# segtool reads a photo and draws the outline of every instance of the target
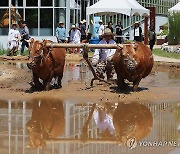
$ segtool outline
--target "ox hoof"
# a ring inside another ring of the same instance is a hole
[[[136,92],[138,91],[138,86],[136,85],[133,87],[133,91]]]

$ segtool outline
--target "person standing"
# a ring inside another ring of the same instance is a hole
[[[99,26],[100,24],[98,31],[99,40],[101,41],[103,39],[102,35],[104,34],[104,26],[102,20],[99,20]]]
[[[64,24],[61,20],[59,23],[59,25],[56,29],[56,34],[57,42],[59,43],[63,43],[67,40],[66,33],[66,29],[64,28]]]
[[[86,40],[86,21],[85,18],[82,22],[81,29],[80,28],[81,32],[81,42],[85,42]]]
[[[148,35],[149,43],[151,51],[152,51],[156,41],[156,34],[153,26],[150,26],[149,28]]]
[[[74,25],[73,24],[70,32],[70,42],[72,42],[72,44],[80,44],[81,37],[81,33],[79,29]],[[78,54],[80,52],[80,48],[77,48]],[[74,54],[74,50],[75,50],[74,48],[72,49],[73,51]]]
[[[139,24],[139,22],[135,22],[134,31],[134,40],[138,42],[141,42],[142,40],[142,29]]]
[[[109,28],[113,34],[114,30],[112,26],[114,25],[113,24],[111,20],[110,22],[109,20],[108,25],[106,28]]]
[[[97,70],[96,68],[96,73],[97,73],[99,77],[104,78],[104,75],[103,75],[106,71],[107,77],[107,79],[109,79],[113,77],[113,73],[112,70],[113,72],[112,60],[113,56],[115,53],[116,49],[96,49],[93,56],[92,61],[92,63],[95,67],[96,65]],[[115,34],[111,32],[112,31],[108,28],[107,27],[104,31],[104,34],[102,35],[103,39],[98,43],[101,44],[116,44],[116,43],[112,38]]]
[[[29,48],[29,44],[28,41],[30,38],[29,30],[27,26],[26,21],[23,21],[22,24],[22,29],[23,27],[22,32],[21,39],[22,37],[21,42],[22,42],[21,51],[21,56],[23,53],[26,45],[27,48]]]
[[[121,21],[118,21],[117,25],[115,27],[116,31],[116,35],[119,37],[116,37],[116,43],[122,43],[122,36],[121,38],[122,35],[123,27],[121,23]]]
[[[15,22],[14,24],[13,22],[12,27],[9,32],[8,35],[8,39],[9,49],[10,49],[8,54],[7,55],[7,56],[11,56],[12,53],[14,56],[15,56],[18,49],[20,38],[21,38],[20,33],[17,28],[17,24]]]

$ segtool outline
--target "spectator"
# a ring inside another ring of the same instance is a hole
[[[81,32],[81,42],[85,41],[86,39],[86,21],[85,18],[82,22],[82,24],[80,28]]]
[[[112,63],[112,59],[114,54],[116,50],[117,49],[96,49],[94,55],[93,54],[93,58],[92,62],[94,66],[98,66],[97,67],[96,71],[99,77],[104,78],[104,75],[103,75],[106,71],[107,76],[107,79],[109,79],[113,77],[112,70],[113,70]],[[101,44],[116,44],[116,43],[112,38],[115,34],[111,32],[112,31],[108,28],[106,28],[103,35],[102,34],[103,39],[98,43]]]
[[[142,30],[139,24],[139,22],[135,22],[134,31],[134,40],[138,42],[141,42],[142,40]]]
[[[59,25],[56,29],[56,36],[58,43],[63,43],[67,40],[66,33],[66,29],[64,28],[64,24],[61,20],[59,23]]]
[[[103,39],[102,35],[104,34],[104,26],[102,20],[99,20],[99,24],[100,24],[98,31],[99,40],[101,41]]]
[[[121,38],[122,35],[123,27],[121,23],[121,21],[118,21],[117,25],[115,27],[116,31],[116,35],[118,35],[118,37],[116,37],[116,43],[122,43],[122,36]]]
[[[70,32],[70,41],[74,44],[79,44],[81,39],[81,33],[79,29],[74,25],[73,24]],[[77,48],[77,52],[79,53],[80,52],[80,48]],[[74,47],[72,51],[74,54],[74,49],[75,51]]]
[[[21,42],[22,42],[21,51],[21,56],[23,54],[25,46],[28,48],[29,48],[29,45],[28,40],[30,39],[29,30],[27,26],[26,21],[23,21],[22,24],[22,29],[23,27],[22,32],[21,39],[22,37]]]
[[[156,34],[154,29],[153,26],[150,26],[149,28],[148,35],[149,43],[151,51],[153,50],[154,45],[156,41]]]
[[[13,22],[12,27],[9,32],[8,34],[8,38],[9,48],[10,49],[8,54],[6,55],[11,56],[12,53],[14,56],[15,56],[18,49],[20,38],[20,33],[17,28],[17,24],[15,22],[14,24]]]
[[[109,28],[113,34],[114,31],[112,25],[113,25],[112,21],[109,21],[108,24],[107,28]]]

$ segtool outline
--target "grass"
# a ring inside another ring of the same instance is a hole
[[[153,49],[153,54],[158,56],[170,58],[180,59],[180,54],[174,53],[163,51],[160,49]]]
[[[0,49],[0,55],[7,55],[8,54],[8,50]],[[23,56],[28,56],[29,54],[28,50],[25,50],[23,54]],[[17,51],[17,54],[21,53],[19,52],[21,51]]]

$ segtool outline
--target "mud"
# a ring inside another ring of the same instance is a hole
[[[180,74],[179,72],[180,68],[180,64],[170,63],[155,63],[152,71],[150,75],[141,81],[139,87],[139,91],[137,92],[128,91],[124,92],[118,92],[116,83],[109,86],[107,84],[96,81],[93,88],[89,88],[90,84],[90,80],[92,79],[92,74],[89,70],[84,61],[72,63],[67,62],[65,67],[62,88],[57,90],[54,89],[47,92],[47,91],[28,93],[30,86],[28,83],[31,79],[32,75],[31,71],[27,69],[26,63],[18,62],[0,62],[0,69],[3,74],[0,78],[0,98],[5,100],[10,99],[14,100],[23,99],[27,99],[31,98],[35,96],[41,96],[52,95],[55,97],[61,98],[63,100],[69,99],[74,101],[79,100],[83,101],[86,100],[100,102],[103,100],[110,100],[114,101],[125,100],[152,101],[179,101],[180,99],[179,90],[180,92]]]

